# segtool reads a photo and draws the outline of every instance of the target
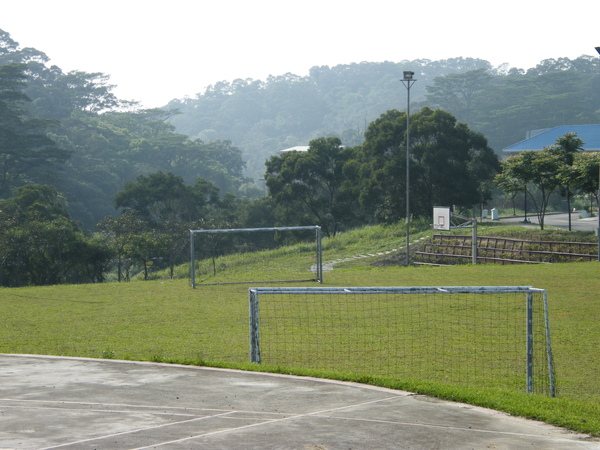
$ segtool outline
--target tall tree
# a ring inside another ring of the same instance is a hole
[[[531,185],[539,191],[540,195],[539,201],[532,195],[533,189],[526,189],[535,206],[540,228],[544,230],[544,221],[550,197],[559,187],[561,183],[559,176],[560,167],[561,165],[559,158],[551,149],[547,148],[541,151],[527,151],[510,157],[503,161],[501,171],[496,178],[501,187],[505,187],[515,183],[520,182],[524,185]]]
[[[120,282],[124,280],[129,281],[132,267],[135,261],[136,246],[138,242],[138,238],[148,227],[147,222],[135,211],[129,210],[123,212],[120,216],[116,217],[112,216],[107,216],[100,221],[97,225],[99,239],[110,249],[113,260],[113,269],[116,268],[117,280]]]
[[[463,73],[455,73],[435,78],[433,84],[426,87],[428,94],[426,98],[429,102],[453,113],[459,120],[467,123],[471,121],[474,111],[474,103],[478,95],[488,87],[492,79],[492,75],[485,68],[481,68]]]
[[[582,152],[575,155],[574,163],[569,172],[571,185],[576,189],[585,194],[589,195],[590,200],[595,199],[595,202],[599,209],[600,214],[600,199],[599,195],[600,185],[600,152],[588,153]]]
[[[222,207],[218,188],[209,181],[199,178],[193,186],[185,184],[183,178],[170,173],[157,172],[146,176],[140,175],[135,182],[126,183],[124,189],[115,196],[115,207],[123,209],[123,214],[139,216],[145,224],[140,231],[123,236],[127,242],[124,246],[123,254],[130,250],[137,250],[130,257],[145,262],[150,257],[146,252],[143,256],[139,250],[139,238],[133,239],[134,234],[154,232],[143,236],[158,253],[154,256],[160,257],[173,275],[175,265],[183,262],[188,244],[188,232],[198,222],[213,216]]]
[[[209,206],[218,203],[219,197],[219,190],[212,183],[199,179],[195,186],[186,185],[182,177],[169,173],[157,172],[146,176],[140,175],[135,182],[126,183],[124,189],[115,196],[115,207],[137,211],[146,221],[155,226],[159,226],[169,220],[184,221],[189,222],[200,218]]]
[[[356,216],[356,180],[348,177],[349,173],[345,168],[346,164],[353,156],[353,150],[342,148],[340,138],[319,138],[311,141],[307,152],[290,152],[277,156],[273,156],[266,164],[267,168],[265,178],[269,192],[277,206],[282,218],[288,223],[292,221],[304,225],[312,221],[321,226],[326,235],[335,235],[341,226],[350,225]]]
[[[53,187],[30,184],[17,188],[17,196],[0,202],[0,284],[7,286],[38,285],[81,282],[94,282],[102,280],[108,258],[107,250],[101,243],[89,238],[82,233],[77,224],[69,218],[66,203]]]
[[[434,205],[454,205],[468,208],[488,200],[490,196],[489,185],[499,167],[499,162],[484,136],[469,129],[465,124],[457,122],[454,116],[442,110],[423,109],[410,117],[410,200],[412,213],[418,216],[429,216]],[[362,166],[361,201],[365,208],[369,208],[377,219],[389,222],[400,220],[405,210],[406,168],[406,114],[391,109],[369,125],[362,148],[364,162]]]
[[[569,174],[573,165],[576,156],[583,148],[584,143],[581,139],[577,138],[577,133],[566,133],[565,135],[557,139],[555,145],[549,149],[558,157],[560,165],[558,176],[562,182],[563,192],[567,200],[568,220],[568,229],[570,232],[572,228],[571,217],[571,200],[572,194],[571,189],[572,181]]]
[[[0,66],[0,197],[6,197],[10,195],[13,188],[28,181],[35,181],[35,170],[46,169],[56,163],[65,161],[70,156],[68,152],[57,147],[53,140],[47,136],[46,131],[53,123],[47,120],[28,117],[23,104],[30,100],[23,92],[27,77],[25,73],[26,66],[22,64],[9,64]]]

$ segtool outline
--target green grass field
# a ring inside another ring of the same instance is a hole
[[[545,265],[496,266],[488,265],[428,268],[398,267],[375,268],[362,265],[325,272],[324,286],[413,286],[524,285],[547,289],[557,384],[557,398],[496,387],[469,387],[373,374],[344,372],[335,367],[317,369],[299,366],[258,366],[249,364],[248,285],[203,286],[192,290],[187,279],[141,282],[0,289],[0,352],[74,356],[188,363],[280,372],[351,380],[427,394],[495,409],[600,436],[600,327],[599,264],[594,262]],[[362,253],[373,246],[372,252],[392,248],[402,230],[379,227],[324,241],[324,261]],[[302,247],[279,253],[272,261],[283,272],[297,260],[305,264]],[[256,275],[251,268],[245,267],[243,277]]]

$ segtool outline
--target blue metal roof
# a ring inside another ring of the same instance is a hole
[[[539,134],[507,147],[502,150],[505,152],[519,152],[531,150],[541,150],[546,147],[556,144],[556,140],[561,137],[570,132],[576,133],[578,138],[584,142],[583,151],[600,151],[600,125],[566,125],[564,126],[559,126],[545,130],[540,130]]]

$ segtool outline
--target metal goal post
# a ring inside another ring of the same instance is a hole
[[[258,287],[249,289],[250,347],[250,362],[287,367],[297,367],[438,382],[469,386],[485,386],[521,390],[555,396],[555,387],[546,290],[524,286],[479,286],[453,287]]]
[[[212,229],[190,230],[190,269],[191,285],[194,289],[198,285],[196,282],[196,266],[195,235],[203,235],[229,233],[233,233],[278,232],[315,230],[315,263],[312,268],[315,274],[315,278],[308,280],[277,280],[277,282],[306,281],[316,281],[322,284],[323,276],[322,241],[322,231],[320,226],[297,226],[295,227],[276,227],[254,228],[218,229]],[[204,284],[232,284],[230,283],[201,283]],[[240,281],[239,284],[248,282],[249,281]],[[260,282],[260,280],[255,280],[251,282]]]

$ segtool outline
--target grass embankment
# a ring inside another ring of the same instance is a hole
[[[514,390],[452,386],[428,382],[313,370],[304,368],[260,367],[248,363],[248,320],[247,285],[207,286],[192,290],[186,280],[161,280],[146,282],[0,289],[0,352],[39,354],[176,362],[275,371],[356,381],[427,394],[495,409],[600,436],[600,341],[598,262],[526,266],[495,266],[491,265],[420,268],[389,267],[385,268],[355,267],[325,273],[325,286],[380,286],[529,285],[548,290],[558,393],[557,398],[522,393]],[[401,239],[403,228],[374,227],[324,241],[325,261],[396,248]],[[305,250],[290,249],[271,261],[281,268],[292,264]],[[262,273],[259,267],[247,268],[247,275]]]

